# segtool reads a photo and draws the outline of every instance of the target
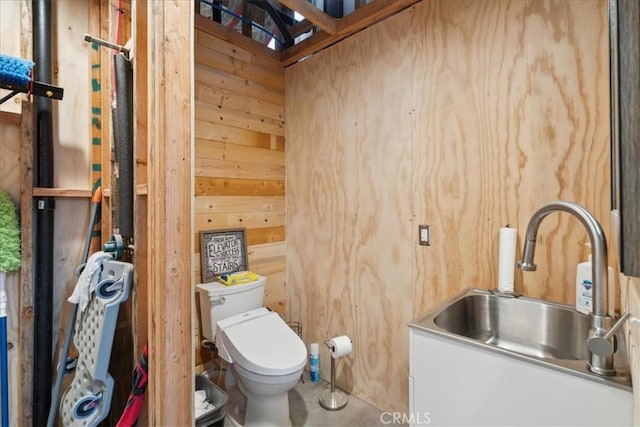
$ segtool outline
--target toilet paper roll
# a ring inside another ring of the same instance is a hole
[[[350,354],[352,351],[352,341],[348,336],[344,335],[332,338],[328,340],[328,344],[331,350],[331,356],[334,358],[338,358]]]
[[[517,234],[516,229],[507,227],[501,227],[499,234],[498,284],[498,290],[502,292],[514,292],[514,287],[515,254],[516,242],[516,238]]]

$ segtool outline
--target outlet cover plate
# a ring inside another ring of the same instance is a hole
[[[425,246],[429,246],[431,245],[430,232],[430,226],[428,225],[419,225],[419,245]]]

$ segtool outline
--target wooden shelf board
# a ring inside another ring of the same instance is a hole
[[[80,189],[58,188],[48,188],[34,187],[32,192],[33,196],[56,197],[79,198],[92,198],[92,190],[88,189]]]
[[[17,113],[5,111],[0,111],[0,123],[11,124],[19,125],[21,122],[21,117],[22,117],[20,113]]]

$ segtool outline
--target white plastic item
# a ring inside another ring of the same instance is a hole
[[[351,353],[353,348],[352,344],[352,340],[346,335],[334,337],[327,342],[331,350],[331,356],[333,359],[345,356]]]
[[[216,337],[216,346],[221,357],[228,362],[234,363],[255,374],[278,376],[286,375],[300,371],[305,367],[307,355],[306,347],[299,337],[278,314],[263,307],[252,311],[233,316],[218,322],[218,333]]]
[[[108,371],[120,305],[128,299],[133,277],[133,264],[103,258],[97,275],[93,275],[91,287],[96,289],[91,293],[86,309],[76,317],[73,342],[78,352],[77,363],[72,379],[61,400],[60,411],[62,425],[75,427],[86,426],[97,426],[106,418],[109,413],[114,386],[114,380]]]
[[[592,274],[591,255],[589,255],[588,260],[577,265],[576,272],[576,310],[587,315],[592,312]]]
[[[256,281],[244,284],[240,284],[227,286],[217,281],[201,284],[197,284],[200,304],[203,336],[213,342],[215,342],[216,336],[216,325],[219,320],[243,313],[262,307],[264,300],[264,290],[266,281],[266,277],[259,275]]]
[[[310,362],[309,360],[310,366],[310,378],[312,382],[319,382],[320,380],[319,352],[319,343],[311,343],[310,346]]]
[[[517,234],[516,228],[502,227],[499,232],[499,246],[498,269],[498,291],[514,293],[514,288],[515,254]]]
[[[576,270],[576,310],[586,315],[592,313],[593,308],[593,304],[592,261],[591,253],[586,261],[578,264]],[[614,273],[612,267],[608,267],[608,282],[610,287],[614,287]]]
[[[530,357],[523,359],[504,355],[474,344],[469,344],[411,327],[409,346],[410,350],[409,377],[409,408],[407,419],[409,426],[422,427],[427,425],[450,426],[617,426],[638,425],[633,422],[633,394],[630,389],[615,386],[613,381],[601,382],[592,375],[578,375],[550,367],[545,363],[532,362]],[[391,420],[391,416],[384,413],[380,421]],[[497,409],[493,402],[504,402]]]

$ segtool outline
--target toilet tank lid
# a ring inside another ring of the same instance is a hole
[[[258,279],[254,281],[242,284],[232,285],[227,286],[217,280],[212,282],[198,284],[196,285],[198,289],[207,293],[210,298],[233,294],[248,291],[257,287],[265,285],[266,277],[262,276],[258,276]]]

